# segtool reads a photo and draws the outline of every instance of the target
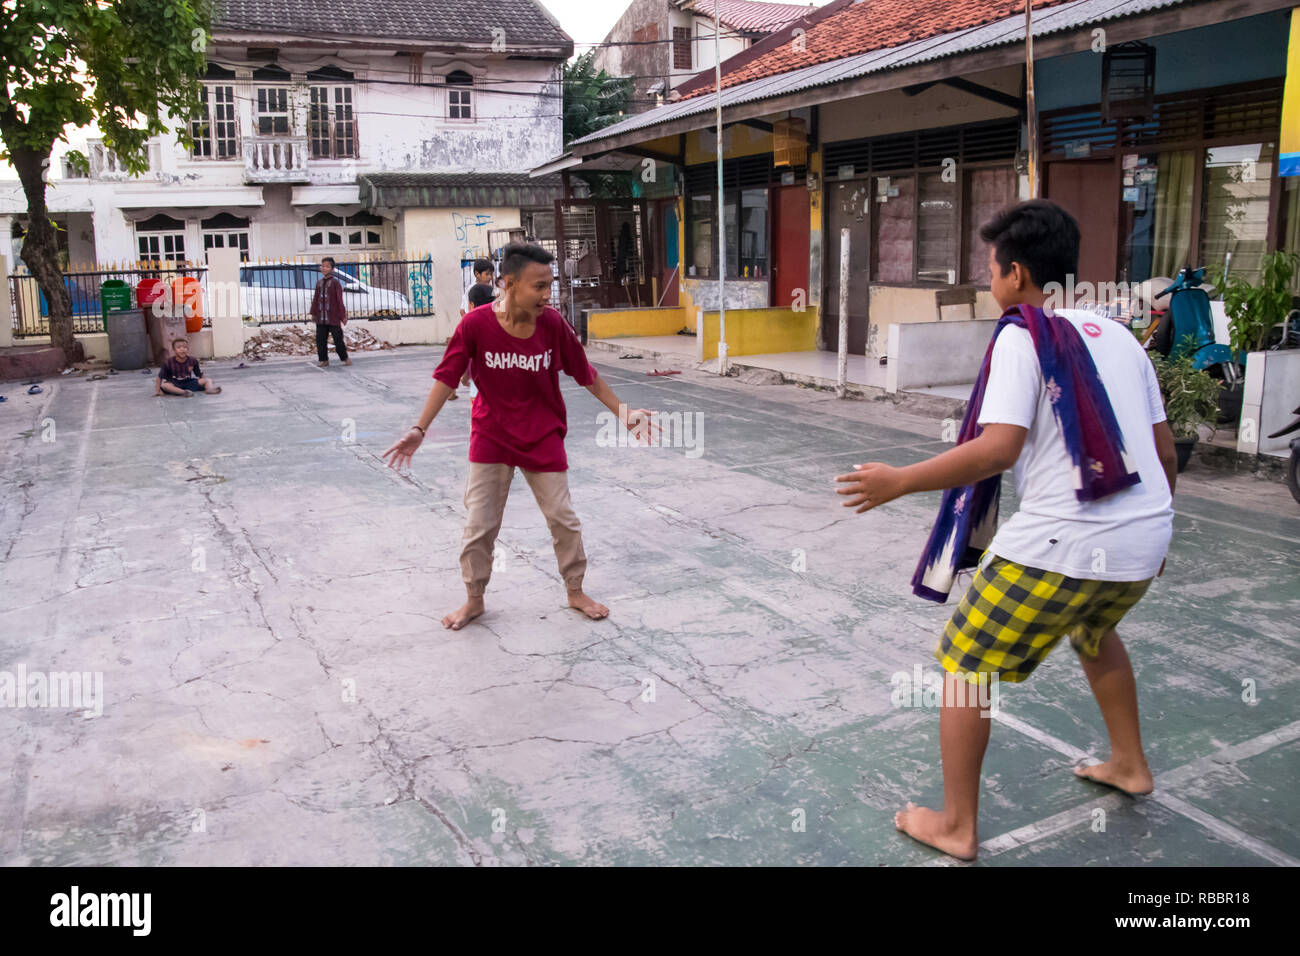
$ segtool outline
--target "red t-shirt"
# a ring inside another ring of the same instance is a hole
[[[561,369],[583,386],[591,385],[597,377],[576,334],[557,310],[546,308],[537,319],[534,335],[522,340],[503,330],[491,302],[468,311],[459,323],[433,376],[454,390],[471,361],[478,393],[473,404],[469,461],[479,463],[501,463],[534,471],[567,471],[564,440],[567,430],[566,410],[558,382]]]

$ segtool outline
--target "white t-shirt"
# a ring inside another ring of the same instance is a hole
[[[466,313],[471,309],[468,298],[468,293],[472,285],[466,287],[463,291],[462,295],[461,310]],[[494,300],[500,296],[502,291],[499,287],[493,286]]]
[[[1014,475],[1021,508],[999,527],[988,550],[1011,561],[1077,578],[1114,581],[1141,581],[1157,575],[1172,535],[1172,507],[1168,482],[1156,450],[1152,426],[1167,419],[1153,366],[1133,334],[1122,324],[1085,310],[1059,310],[1076,328],[1090,352],[1122,432],[1130,469],[1136,468],[1141,483],[1095,502],[1080,502],[1076,497],[1070,457],[1046,392],[1032,337],[1027,330],[1015,325],[1003,328],[994,347],[979,424],[1006,423],[1029,429]]]

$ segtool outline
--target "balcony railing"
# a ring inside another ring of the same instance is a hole
[[[114,181],[124,181],[133,178],[117,155],[105,145],[101,139],[88,139],[86,153],[89,164],[90,179]],[[147,147],[148,170],[137,178],[156,178],[161,164],[158,144],[151,142]]]
[[[257,136],[246,138],[243,143],[245,181],[251,183],[309,182],[307,169],[308,151],[308,140],[306,136],[290,136],[268,137]]]

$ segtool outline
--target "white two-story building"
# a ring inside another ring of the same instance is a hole
[[[529,170],[561,151],[561,66],[572,53],[572,41],[534,0],[330,0],[214,0],[213,33],[206,47],[205,118],[193,124],[194,148],[185,150],[172,135],[150,141],[148,173],[130,177],[93,133],[85,138],[90,174],[82,176],[65,163],[51,172],[48,198],[70,263],[107,263],[145,259],[202,262],[206,249],[235,246],[247,261],[300,257],[433,257],[433,312],[455,327],[462,288],[462,262],[498,248],[513,229],[534,236],[532,213],[551,214],[560,182],[528,177]],[[0,185],[0,226],[11,239],[0,249],[14,268],[25,224],[26,203],[15,179]]]

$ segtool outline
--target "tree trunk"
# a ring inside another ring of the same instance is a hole
[[[20,254],[44,295],[48,305],[51,344],[63,351],[65,363],[69,365],[81,359],[84,353],[80,343],[76,342],[73,333],[71,296],[65,284],[59,263],[56,228],[49,218],[46,200],[45,164],[50,160],[53,144],[43,152],[27,149],[11,150],[11,161],[19,175],[28,204],[28,229]]]

